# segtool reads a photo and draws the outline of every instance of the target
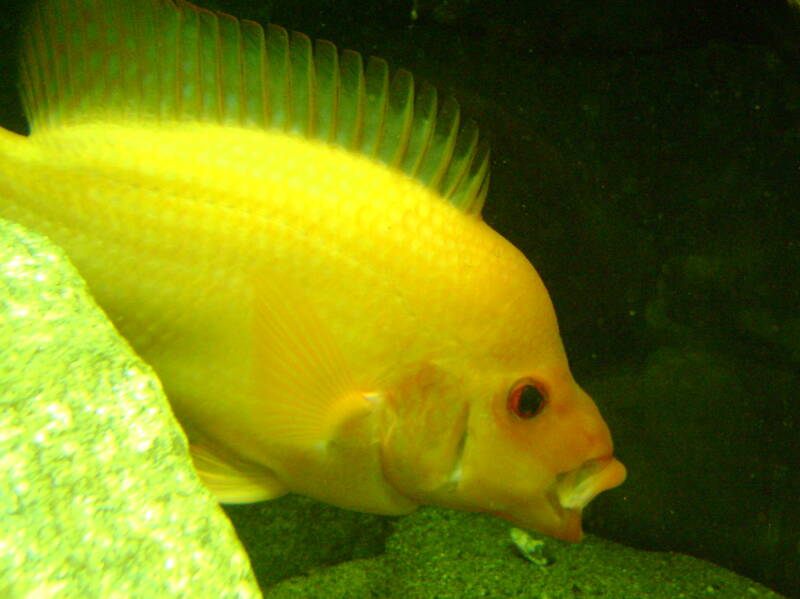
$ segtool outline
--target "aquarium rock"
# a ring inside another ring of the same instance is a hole
[[[243,599],[261,596],[247,560],[228,520],[198,480],[192,468],[185,438],[175,421],[156,377],[132,352],[88,294],[86,286],[60,250],[41,237],[5,221],[0,221],[0,473],[0,596],[5,599],[28,598],[214,597]]]

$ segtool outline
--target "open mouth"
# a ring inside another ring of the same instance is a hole
[[[576,469],[558,475],[553,490],[559,505],[563,509],[582,509],[597,495],[601,492],[619,485],[624,481],[626,474],[625,467],[617,460],[611,456],[589,460]]]
[[[558,474],[556,481],[548,492],[547,497],[554,511],[558,516],[560,523],[559,530],[552,535],[566,540],[577,541],[582,537],[581,524],[581,511],[597,495],[601,492],[621,484],[625,479],[626,471],[622,463],[610,456],[600,458],[589,460],[576,469]]]

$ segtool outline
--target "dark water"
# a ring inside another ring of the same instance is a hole
[[[678,551],[715,561],[793,597],[800,597],[800,89],[800,19],[779,2],[675,3],[658,1],[510,3],[503,9],[494,1],[420,2],[417,22],[409,20],[410,2],[216,0],[205,5],[256,20],[275,22],[368,54],[379,55],[454,94],[493,144],[493,175],[484,218],[525,252],[539,269],[554,299],[575,374],[602,407],[630,476],[624,487],[599,497],[589,516],[589,530],[640,548]],[[20,131],[24,127],[14,87],[13,41],[18,13],[29,1],[4,2],[0,33],[0,124]]]

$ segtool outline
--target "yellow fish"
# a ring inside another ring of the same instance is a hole
[[[462,123],[458,106],[400,69],[391,76],[386,63],[272,25],[265,27],[176,0],[48,0],[35,4],[21,43],[21,89],[32,132],[26,137],[0,129],[0,215],[43,232],[65,249],[116,326],[158,374],[190,442],[198,474],[222,502],[250,502],[297,492],[350,509],[400,515],[426,504],[492,513],[560,538],[576,540],[581,536],[581,510],[595,495],[624,481],[625,469],[612,455],[611,436],[593,401],[572,379],[547,290],[529,261],[479,217],[488,182],[488,151],[471,122]]]

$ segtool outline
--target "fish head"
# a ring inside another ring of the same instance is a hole
[[[451,375],[433,370],[416,379],[415,401],[403,401],[404,413],[397,414],[384,439],[383,458],[385,476],[401,492],[419,503],[491,513],[520,525],[564,540],[577,541],[582,537],[581,511],[599,493],[623,483],[626,468],[613,457],[613,446],[609,430],[592,399],[574,381],[564,361],[562,366],[550,370],[539,368],[527,373],[487,373],[485,368],[473,377],[462,377],[456,382]]]
[[[599,493],[623,483],[626,474],[624,466],[613,457],[613,445],[609,430],[592,399],[574,381],[568,371],[546,375],[525,376],[515,380],[505,393],[496,395],[486,411],[477,410],[472,430],[474,438],[470,448],[465,448],[460,494],[486,503],[483,509],[528,528],[565,540],[577,541],[582,537],[581,516],[583,508]]]
[[[436,350],[429,363],[394,388],[390,426],[384,427],[383,474],[397,490],[419,503],[495,514],[526,528],[574,542],[582,538],[581,511],[598,494],[625,481],[625,467],[613,457],[613,444],[609,430],[594,402],[572,377],[551,299],[539,275],[523,254],[501,240],[495,248],[502,266],[486,270],[485,279],[468,293],[454,294],[454,301],[464,301],[451,310],[456,325],[444,329],[454,341]]]

